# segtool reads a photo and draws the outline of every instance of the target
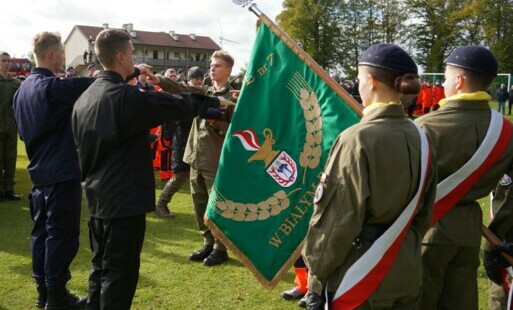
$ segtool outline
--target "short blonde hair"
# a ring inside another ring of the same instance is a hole
[[[233,67],[234,63],[234,59],[233,58],[227,51],[223,50],[218,50],[214,52],[211,57],[212,59],[216,58],[224,60],[228,65],[229,67]]]
[[[113,66],[115,62],[116,54],[120,52],[125,52],[128,48],[128,44],[131,40],[131,36],[125,30],[117,29],[103,29],[97,36],[95,42],[95,49],[96,55],[102,65],[109,67]]]
[[[50,48],[57,47],[62,45],[61,40],[61,35],[57,32],[42,32],[35,35],[32,42],[33,48],[33,52],[37,59],[43,59],[45,55],[49,50]]]

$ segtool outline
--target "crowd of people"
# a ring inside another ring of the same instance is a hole
[[[513,155],[512,123],[501,116],[513,96],[503,85],[497,92],[499,114],[489,108],[490,95],[486,91],[497,75],[497,59],[488,49],[478,46],[459,46],[446,58],[445,83],[420,82],[416,63],[402,48],[393,44],[378,44],[370,46],[360,57],[357,78],[348,88],[364,107],[362,121],[340,134],[334,143],[313,199],[314,210],[300,260],[295,263],[296,287],[281,294],[286,299],[300,299],[299,305],[308,309],[322,309],[328,302],[334,309],[478,309],[477,281],[482,225],[482,212],[476,200],[493,191],[491,230],[504,244],[486,244],[484,264],[490,283],[490,309],[505,309],[504,268],[510,265],[501,254],[513,255],[513,197],[512,191]],[[174,217],[168,206],[174,194],[189,180],[197,226],[203,237],[203,246],[189,255],[189,260],[211,267],[228,261],[227,247],[206,227],[203,219],[218,167],[222,145],[238,98],[240,81],[230,81],[234,60],[225,50],[213,52],[208,74],[196,66],[187,70],[170,68],[155,76],[147,64],[134,64],[131,36],[123,30],[105,29],[95,39],[94,53],[104,70],[98,71],[94,65],[89,65],[87,77],[77,77],[72,67],[60,77],[64,61],[64,49],[59,33],[39,32],[32,41],[36,66],[22,84],[8,76],[9,54],[0,51],[0,113],[8,115],[0,126],[0,200],[20,200],[14,189],[17,135],[23,140],[30,163],[27,169],[33,186],[28,201],[34,226],[31,235],[32,274],[36,284],[38,307],[49,309],[87,308],[92,309],[129,309],[137,287],[141,252],[145,235],[147,212],[169,220]],[[90,216],[88,223],[92,255],[87,297],[76,296],[65,287],[71,276],[69,268],[78,250],[82,191],[85,195]],[[154,167],[166,183],[160,197],[155,201]],[[410,121],[409,112],[423,116]]]

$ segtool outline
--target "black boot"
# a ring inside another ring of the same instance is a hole
[[[21,200],[21,197],[17,194],[15,194],[13,190],[8,190],[4,192],[3,198],[6,200],[17,201]]]
[[[44,284],[36,283],[36,288],[38,293],[38,297],[36,303],[36,307],[40,308],[44,308],[46,304],[47,300],[47,294],[46,285]]]
[[[53,287],[47,287],[47,303],[45,309],[50,310],[76,309],[81,308],[85,306],[87,301],[87,297],[80,297],[70,293],[65,286],[57,286]]]

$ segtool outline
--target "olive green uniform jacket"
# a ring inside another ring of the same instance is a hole
[[[2,196],[4,191],[12,191],[14,186],[14,180],[16,168],[17,154],[17,141],[18,143],[17,128],[15,122],[14,113],[12,108],[13,102],[13,97],[20,85],[19,81],[8,76],[5,78],[0,75],[0,154],[2,154],[0,164],[0,170],[1,174],[0,181],[0,193]]]
[[[511,183],[513,174],[513,170],[509,170],[505,178],[501,180],[495,189],[491,207],[491,211],[493,215],[493,219],[488,226],[497,237],[505,242],[513,242],[513,183]],[[504,288],[489,280],[488,309],[491,310],[506,310],[507,306],[507,297]],[[485,247],[490,249],[491,245],[487,242]]]
[[[423,243],[424,276],[423,295],[421,302],[423,309],[444,308],[477,309],[477,269],[479,265],[479,250],[481,238],[482,211],[477,200],[489,194],[506,171],[513,166],[513,141],[509,141],[506,151],[499,159],[477,182],[448,213],[429,229],[424,238]],[[481,144],[485,137],[489,127],[491,116],[491,111],[487,100],[453,100],[447,99],[446,103],[437,111],[428,114],[416,120],[429,137],[433,148],[437,156],[439,182],[451,175],[466,163],[473,155]]]
[[[17,127],[16,127],[13,109],[12,110],[13,97],[15,93],[20,86],[20,82],[18,80],[14,79],[9,76],[6,78],[0,76],[0,133],[17,134]]]
[[[207,171],[216,172],[219,164],[221,150],[229,123],[225,120],[209,120],[204,118],[196,117],[193,121],[187,144],[185,151],[183,160],[194,168]],[[217,90],[212,86],[195,87],[191,86],[187,87],[167,79],[161,78],[161,82],[159,85],[163,90],[178,94],[182,92],[198,92],[206,95],[217,96],[221,96],[232,101],[232,96],[230,92],[231,88],[229,84]]]
[[[377,108],[366,113],[361,122],[347,129],[338,136],[331,149],[325,169],[326,179],[322,196],[315,206],[304,246],[303,253],[309,272],[309,291],[320,293],[323,286],[327,286],[330,293],[335,292],[348,268],[368,249],[374,240],[366,240],[360,233],[369,227],[389,227],[397,218],[413,198],[419,187],[421,170],[421,142],[419,134],[413,123],[405,117],[402,105],[395,104]],[[416,303],[421,289],[421,241],[431,219],[436,185],[436,159],[432,157],[425,188],[419,207],[390,271],[370,298],[373,306],[390,308],[399,304],[403,301]],[[353,246],[353,242],[358,238],[360,246]]]

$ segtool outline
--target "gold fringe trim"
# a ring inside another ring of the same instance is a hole
[[[242,264],[246,266],[250,271],[257,279],[264,288],[270,290],[274,289],[278,283],[282,280],[283,277],[293,265],[300,255],[303,245],[303,240],[299,245],[288,260],[286,261],[276,274],[271,281],[267,280],[257,269],[253,264],[251,260],[234,245],[224,234],[216,225],[213,221],[208,218],[205,213],[204,220],[208,228],[212,231],[213,235],[221,241],[230,251],[234,253],[236,257],[240,260]]]

